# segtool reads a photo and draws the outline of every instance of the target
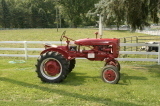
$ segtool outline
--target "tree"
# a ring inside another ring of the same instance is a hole
[[[3,12],[1,2],[0,0],[0,27],[2,27],[2,16],[3,18],[2,14]]]
[[[0,24],[2,27],[21,28],[32,27],[30,28],[45,27],[56,27],[56,10],[58,6],[59,15],[61,15],[61,18],[58,19],[61,20],[62,26],[65,27],[70,25],[71,27],[75,27],[87,25],[90,25],[94,23],[94,20],[89,17],[86,17],[86,12],[87,14],[88,10],[94,8],[94,3],[98,2],[100,0],[88,0],[90,1],[82,0],[0,0]]]
[[[137,29],[138,29],[142,30],[144,27],[145,26],[149,26],[148,20],[148,16],[149,12],[147,2],[149,0],[125,0],[124,2],[126,14],[126,22],[130,25],[131,29],[132,33],[133,32]]]
[[[158,23],[159,21],[160,16],[158,18],[158,12],[159,14],[160,15],[160,0],[149,0],[149,8],[151,19],[152,19],[154,23]]]
[[[11,18],[10,20],[11,24],[11,28],[26,28],[30,27],[30,20],[29,15],[28,6],[27,2],[25,2],[21,0],[15,0],[17,1],[13,0],[7,0],[8,6],[10,10],[10,14]]]
[[[90,10],[88,9],[90,9],[94,7],[94,3],[95,3],[100,0],[95,1],[97,0],[88,0],[90,1],[82,0],[60,0],[59,2],[63,9],[63,13],[66,13],[62,15],[71,22],[71,26],[76,27],[78,27],[79,24],[80,26],[83,22],[84,21],[86,20],[87,21],[86,13]]]
[[[38,12],[39,16],[39,20],[38,24],[39,22],[39,27],[46,28],[48,27],[48,20],[46,14],[46,13],[41,7]]]
[[[153,21],[154,22],[158,23],[159,20],[158,13],[160,2],[159,0],[102,0],[97,4],[98,6],[95,5],[96,10],[95,11],[96,15],[98,13],[104,16],[106,23],[109,24],[115,22],[117,23],[117,26],[119,26],[120,22],[124,22],[125,21],[131,27],[131,31],[133,32],[137,29],[143,30],[144,26],[149,26],[149,18],[150,16]]]
[[[96,11],[95,14],[101,14],[104,18],[103,20],[106,25],[111,25],[116,24],[117,26],[117,30],[119,30],[119,28],[120,24],[124,21],[124,17],[125,11],[124,13],[124,8],[122,0],[101,0],[100,2],[95,5],[96,10],[94,11]]]
[[[2,11],[1,14],[2,12],[1,17],[1,22],[3,27],[5,28],[9,28],[10,26],[10,12],[7,4],[5,0],[1,0]]]
[[[30,12],[31,26],[32,27],[44,27],[42,28],[47,27],[53,27],[55,26],[54,23],[56,17],[55,16],[56,11],[55,8],[55,2],[54,2],[51,0],[32,0],[28,3],[30,3],[30,10],[29,8]]]
[[[30,13],[30,17],[31,21],[30,19],[31,26],[32,28],[36,28],[37,27],[38,19],[38,7],[35,6],[37,5],[32,4],[29,9]]]

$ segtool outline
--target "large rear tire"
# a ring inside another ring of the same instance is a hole
[[[118,69],[116,69],[118,68],[112,65],[108,65],[106,66],[102,69],[102,73],[101,77],[102,75],[102,80],[107,83],[113,84],[117,84],[119,82],[120,78],[120,74]]]
[[[67,76],[68,63],[66,59],[60,54],[56,52],[49,52],[42,54],[37,60],[36,69],[36,73],[37,71],[38,77],[42,80],[40,81],[51,83],[58,83],[63,81]]]
[[[68,73],[69,73],[74,69],[76,62],[76,61],[77,60],[73,59],[69,61]]]

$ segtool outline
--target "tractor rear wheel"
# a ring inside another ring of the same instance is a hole
[[[68,63],[66,59],[60,54],[56,52],[49,52],[42,54],[37,60],[36,69],[36,73],[37,71],[38,77],[42,80],[40,81],[51,83],[58,83],[63,81],[67,76]]]
[[[117,84],[119,82],[120,78],[120,74],[118,69],[116,69],[118,68],[112,65],[106,65],[102,70],[102,73],[101,77],[102,75],[102,80],[107,83],[113,84]]]
[[[76,62],[76,61],[77,60],[73,59],[69,61],[68,73],[69,73],[74,69]]]

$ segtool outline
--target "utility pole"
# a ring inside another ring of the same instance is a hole
[[[103,26],[102,19],[102,15],[100,14],[96,15],[99,16],[99,34],[100,38],[102,38],[103,32]]]
[[[59,22],[58,17],[58,7],[56,7],[56,17],[57,29],[57,33],[58,31],[58,20]]]
[[[95,21],[99,24],[99,29],[98,33],[100,37],[101,38],[102,38],[103,32],[103,21],[102,23],[103,19],[103,16],[101,14],[97,14],[98,17],[99,15],[99,21]],[[93,13],[88,13],[91,15],[96,15]]]

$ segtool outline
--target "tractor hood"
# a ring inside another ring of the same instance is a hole
[[[102,39],[96,39],[90,38],[92,39],[86,38],[88,39],[84,39],[76,40],[75,43],[77,45],[105,45],[112,42],[115,43],[119,43],[120,41],[120,40],[115,38],[111,39],[104,38]]]

